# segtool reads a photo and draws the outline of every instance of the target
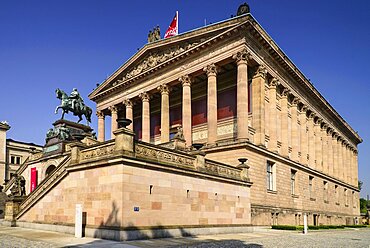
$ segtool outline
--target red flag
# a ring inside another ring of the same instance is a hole
[[[171,23],[164,36],[164,38],[168,38],[174,36],[178,34],[178,11],[176,11],[176,14]]]

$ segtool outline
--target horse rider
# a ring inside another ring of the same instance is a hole
[[[72,109],[74,110],[78,110],[74,107],[76,106],[80,111],[82,109],[82,105],[84,101],[83,100],[76,88],[73,88],[73,90],[70,95],[69,98],[70,100],[71,98],[72,105]]]

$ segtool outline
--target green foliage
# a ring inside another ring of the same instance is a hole
[[[362,181],[358,181],[358,187],[359,191],[361,191],[363,183]]]
[[[366,199],[362,198],[360,198],[360,212],[362,213],[366,213],[367,211],[367,207],[368,201]]]
[[[325,225],[313,226],[309,225],[308,228],[308,230],[312,230],[331,229],[344,229],[345,227],[354,228],[360,228],[369,227],[366,225]],[[299,231],[303,230],[304,227],[302,226],[284,225],[274,225],[273,224],[272,229],[287,230],[299,230]]]

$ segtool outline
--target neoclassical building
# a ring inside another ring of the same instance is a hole
[[[236,167],[240,158],[248,159],[250,181],[251,223],[255,225],[288,224],[303,224],[303,213],[308,213],[310,225],[354,223],[359,215],[358,165],[358,145],[363,140],[325,99],[258,23],[251,14],[247,13],[232,18],[166,39],[158,40],[147,44],[127,61],[92,92],[88,97],[96,103],[98,122],[98,140],[102,142],[115,138],[115,132],[118,128],[117,118],[128,118],[134,122],[128,127],[135,133],[135,139],[162,147],[170,147],[173,136],[181,129],[186,143],[186,151],[191,151],[192,144],[202,143],[206,158]],[[111,137],[105,137],[106,125],[110,125]],[[110,116],[110,123],[105,120],[105,116]]]

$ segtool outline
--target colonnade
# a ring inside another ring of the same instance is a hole
[[[353,185],[357,184],[357,148],[348,142],[345,137],[323,118],[301,98],[290,90],[277,78],[269,74],[265,66],[259,65],[251,79],[251,105],[252,119],[251,126],[254,130],[254,136],[249,138],[248,121],[248,68],[251,63],[251,56],[245,48],[232,56],[237,67],[236,98],[237,141],[241,142],[248,141],[316,170],[337,178]],[[150,103],[151,95],[161,93],[161,143],[170,142],[170,96],[171,88],[169,84],[164,84],[154,89],[138,93],[138,97],[142,102],[142,141],[150,143]],[[211,63],[202,69],[207,76],[207,130],[208,136],[207,145],[212,146],[217,144],[217,78],[218,68],[217,63]],[[177,81],[170,84],[182,83],[182,128],[187,147],[192,145],[192,132],[191,93],[193,79],[191,73],[179,77]],[[104,111],[98,111],[98,141],[105,141],[105,135]],[[117,106],[112,106],[107,109],[111,112],[112,119],[111,128],[112,134],[111,138],[115,138],[113,133],[117,128]],[[126,118],[133,119],[133,99],[126,99],[122,101],[126,109]],[[133,130],[133,124],[130,124],[129,129]]]

